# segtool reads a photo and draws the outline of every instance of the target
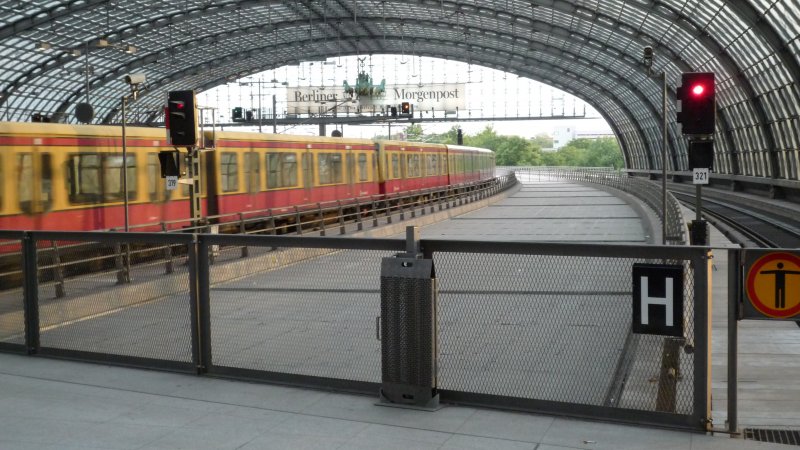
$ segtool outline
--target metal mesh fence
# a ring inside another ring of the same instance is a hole
[[[210,247],[209,251],[217,253],[210,269],[210,291],[212,366],[208,369],[213,372],[215,366],[379,383],[381,376],[381,361],[380,344],[376,337],[376,319],[380,314],[380,259],[394,254],[385,251],[271,247],[249,247],[250,257],[241,260],[241,247]]]
[[[21,240],[3,239],[0,242],[0,343],[12,344],[21,346],[25,344],[25,328],[23,278],[22,245]]]
[[[472,393],[653,411],[670,409],[671,405],[658,400],[659,387],[668,381],[662,375],[662,349],[665,338],[658,336],[639,337],[631,334],[631,281],[632,265],[645,259],[527,255],[454,253],[436,253],[434,258],[439,286],[439,388]],[[694,399],[693,376],[694,361],[692,355],[681,350],[679,369],[670,393],[676,406],[667,412],[692,413]],[[691,318],[693,285],[691,272],[687,272],[685,308]],[[692,340],[694,323],[690,319],[687,328],[687,343]]]
[[[192,362],[190,273],[187,261],[187,245],[143,244],[127,243],[121,237],[119,243],[107,243],[76,241],[39,241],[37,256],[39,286],[38,290],[41,346],[45,348],[90,352],[108,355],[186,362]]]

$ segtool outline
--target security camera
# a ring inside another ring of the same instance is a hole
[[[146,80],[146,75],[143,73],[137,73],[133,74],[130,74],[125,76],[125,82],[131,85],[136,85],[143,84]]]
[[[654,52],[652,47],[650,46],[646,46],[643,50],[643,62],[646,68],[647,67],[651,67],[653,62]]]

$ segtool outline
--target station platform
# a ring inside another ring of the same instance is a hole
[[[785,449],[790,447],[729,437],[725,433],[703,434],[571,419],[554,416],[499,411],[446,404],[436,412],[393,408],[377,405],[377,395],[370,397],[187,375],[0,353],[0,449],[468,449],[514,449],[547,450],[592,449],[668,449],[685,450],[740,449]],[[520,179],[524,185],[513,194],[482,209],[422,228],[422,238],[528,241],[648,243],[656,233],[647,209],[621,194],[569,182]],[[795,426],[800,423],[799,389],[794,382],[797,353],[800,349],[800,329],[793,324],[749,323],[741,326],[740,347],[740,422],[743,426]],[[725,360],[725,318],[725,286],[714,282],[713,383],[715,428],[724,428]],[[715,256],[715,270],[725,274],[724,258]],[[722,236],[712,231],[712,245],[723,245]],[[763,377],[772,382],[767,389]]]

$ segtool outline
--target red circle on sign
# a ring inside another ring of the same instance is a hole
[[[755,289],[755,280],[763,267],[767,264],[776,260],[790,261],[800,267],[800,259],[791,253],[770,253],[758,259],[751,267],[748,272],[746,283],[746,290],[751,303],[759,312],[770,317],[779,318],[788,318],[800,313],[800,303],[791,308],[782,310],[773,308],[766,305],[758,296]]]

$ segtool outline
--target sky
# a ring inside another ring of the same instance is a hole
[[[530,138],[540,134],[552,135],[558,127],[572,127],[580,134],[612,134],[610,127],[593,108],[574,96],[542,83],[496,70],[455,61],[406,55],[343,56],[322,61],[306,61],[294,66],[286,66],[246,77],[198,94],[198,105],[216,108],[216,123],[230,122],[231,108],[259,109],[259,99],[266,116],[272,112],[272,95],[276,96],[279,117],[287,110],[287,87],[326,87],[341,86],[344,80],[353,85],[360,70],[368,72],[376,85],[385,79],[387,85],[428,85],[442,83],[465,83],[467,111],[459,111],[459,116],[467,114],[477,118],[539,116],[540,120],[424,123],[422,127],[425,134],[442,133],[459,124],[466,134],[477,134],[490,123],[499,134],[520,136]],[[344,126],[342,130],[347,137],[371,138],[377,135],[388,135],[388,127],[384,123],[354,126]],[[278,133],[309,135],[318,135],[319,129],[317,125],[278,127]],[[542,120],[554,114],[585,115],[585,119]],[[272,132],[272,127],[266,119],[263,132]],[[393,135],[405,126],[394,124],[392,128]],[[241,131],[258,131],[257,128],[237,127]],[[328,135],[334,126],[328,126]]]

